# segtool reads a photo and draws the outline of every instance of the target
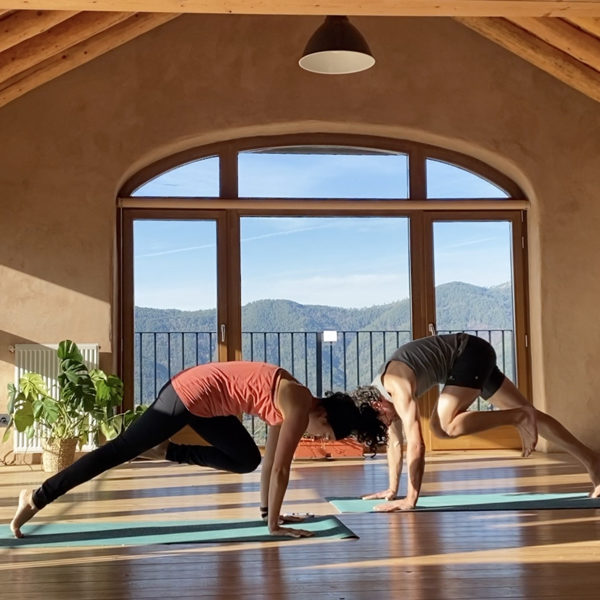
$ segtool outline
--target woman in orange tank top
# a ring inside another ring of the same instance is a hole
[[[339,392],[318,398],[284,369],[267,363],[236,361],[195,366],[177,374],[162,388],[153,404],[120,436],[84,456],[67,468],[46,480],[37,490],[21,490],[17,511],[11,523],[12,533],[19,538],[24,536],[20,528],[41,509],[71,489],[111,468],[140,456],[198,465],[240,473],[250,472],[256,469],[261,461],[260,451],[238,417],[242,413],[258,416],[269,425],[268,435],[261,474],[261,516],[266,519],[270,534],[300,537],[312,535],[308,530],[281,526],[287,522],[298,522],[298,517],[281,517],[281,508],[288,483],[292,459],[296,448],[303,434],[341,439],[353,434],[371,450],[386,440],[386,429],[369,403],[357,403],[349,395]],[[169,438],[186,426],[190,426],[211,445],[181,445],[170,442]]]

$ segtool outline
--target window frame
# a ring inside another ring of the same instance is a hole
[[[146,166],[126,181],[118,195],[121,202],[128,200],[160,197],[130,196],[137,188],[166,171],[196,160],[218,156],[220,169],[219,196],[206,198],[206,201],[220,199],[238,199],[237,155],[241,152],[262,149],[271,149],[298,146],[352,147],[406,154],[408,158],[409,178],[408,199],[355,199],[365,202],[407,202],[424,201],[431,203],[440,200],[435,198],[427,198],[426,181],[426,162],[428,158],[445,162],[467,170],[483,177],[507,192],[508,198],[440,199],[445,203],[456,200],[462,203],[470,201],[479,202],[497,202],[526,201],[526,196],[518,185],[504,174],[487,164],[473,157],[453,151],[416,142],[374,136],[315,134],[297,134],[282,136],[261,136],[221,142],[193,148],[165,157]],[[282,198],[282,202],[300,202],[303,198]],[[193,200],[193,196],[177,197],[182,200]],[[259,198],[244,198],[248,203]],[[349,199],[341,198],[339,202]]]
[[[123,342],[133,323],[131,267],[126,264],[131,253],[131,240],[123,229],[124,222],[128,230],[134,218],[167,218],[169,214],[186,215],[219,214],[218,244],[219,248],[218,283],[219,294],[226,290],[227,303],[219,299],[219,310],[227,333],[225,342],[219,350],[219,360],[238,360],[242,358],[241,347],[240,218],[247,216],[391,216],[409,218],[411,296],[413,337],[428,336],[427,323],[433,319],[433,282],[431,236],[432,218],[473,217],[509,219],[519,224],[512,246],[519,256],[514,268],[516,322],[520,324],[520,331],[516,331],[519,386],[526,396],[530,395],[528,332],[527,247],[526,220],[529,201],[519,186],[507,176],[484,162],[462,153],[417,142],[374,136],[327,134],[322,133],[251,137],[215,143],[183,151],[151,163],[127,180],[116,199],[120,226],[119,237],[119,311],[120,343],[119,366],[125,380],[133,362],[128,344]],[[408,155],[409,199],[321,198],[242,198],[238,197],[237,156],[241,151],[305,145],[310,146],[344,146],[402,153]],[[131,192],[148,180],[169,169],[194,160],[219,155],[219,197],[156,197],[130,196]],[[508,197],[490,198],[427,198],[426,179],[426,159],[440,160],[480,175],[507,192]],[[127,408],[133,403],[127,394],[124,404]],[[492,447],[498,447],[492,436]]]

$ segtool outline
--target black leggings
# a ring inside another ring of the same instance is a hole
[[[170,383],[163,387],[154,403],[121,435],[82,457],[70,466],[46,480],[33,494],[33,503],[40,509],[75,487],[112,468],[128,461],[166,440],[187,425],[191,427],[212,446],[168,444],[166,459],[174,462],[194,464],[239,473],[251,472],[257,468],[261,459],[260,451],[250,435],[236,416],[225,416],[204,418],[193,415],[184,406]]]

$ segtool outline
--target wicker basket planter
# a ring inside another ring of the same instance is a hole
[[[78,442],[78,438],[64,439],[49,438],[42,441],[42,463],[44,472],[58,472],[65,468],[74,462],[76,448]]]

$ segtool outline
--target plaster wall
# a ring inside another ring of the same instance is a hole
[[[600,185],[600,105],[450,19],[355,18],[378,60],[374,69],[350,76],[325,77],[307,73],[295,66],[300,52],[321,19],[305,17],[184,16],[52,81],[0,109],[0,298],[0,402],[4,404],[6,384],[14,375],[9,345],[21,342],[54,342],[64,338],[101,343],[103,369],[114,367],[116,193],[129,176],[153,161],[189,147],[240,136],[302,132],[348,132],[410,139],[446,147],[477,157],[509,175],[525,190],[532,204],[529,214],[529,271],[533,392],[535,405],[554,414],[586,442],[600,450],[597,432],[600,422],[600,406],[593,392],[600,387],[599,350],[600,329],[595,311],[600,293]]]

